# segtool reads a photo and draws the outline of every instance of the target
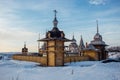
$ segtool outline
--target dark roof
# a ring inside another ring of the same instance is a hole
[[[53,22],[53,26],[55,27],[51,28],[53,29],[47,32],[46,33],[46,37],[42,39],[38,40],[39,41],[43,41],[54,40],[58,40],[67,41],[71,41],[69,39],[65,38],[65,36],[64,32],[59,30],[57,26],[58,22],[57,18],[56,17],[56,13],[57,13],[55,9],[54,13],[55,11],[55,16]]]
[[[48,31],[48,34],[50,34],[50,37],[53,38],[60,38],[62,33],[64,35],[63,31],[61,31],[56,27],[52,27],[54,28],[50,31]]]

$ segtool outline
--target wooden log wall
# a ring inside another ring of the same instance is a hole
[[[28,61],[35,62],[39,63],[43,65],[47,65],[46,57],[34,56],[30,55],[26,55],[16,54],[15,56],[14,54],[12,58],[15,60]]]
[[[43,57],[37,56],[28,55],[16,54],[17,55],[13,55],[13,59],[15,60],[28,61],[40,63],[42,65],[47,66],[47,57]],[[64,58],[64,63],[73,62],[84,61],[88,61],[89,59],[89,57],[87,56],[67,56],[65,57]]]

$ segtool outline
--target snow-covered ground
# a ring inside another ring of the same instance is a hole
[[[67,66],[59,67],[46,67],[38,66],[38,63],[28,62],[23,61],[9,60],[0,60],[0,80],[120,80],[120,64],[119,62],[103,63],[99,62],[101,61],[83,61],[74,63],[74,62],[70,64],[71,63],[64,64]]]
[[[102,62],[100,61],[83,61],[74,63],[68,63],[64,65],[66,66],[60,67],[47,67],[37,66],[39,65],[38,63],[22,61],[12,60],[11,57],[13,53],[12,54],[8,53],[1,53],[0,56],[2,56],[1,60],[0,61],[0,80],[120,80],[120,62],[100,63]],[[113,53],[109,53],[109,58],[118,58],[120,57],[120,53],[112,52]]]

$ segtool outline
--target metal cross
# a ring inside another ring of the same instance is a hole
[[[55,10],[54,9],[55,15],[56,16],[57,11]]]

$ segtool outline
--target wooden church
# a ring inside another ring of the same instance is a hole
[[[46,42],[47,46],[46,50],[47,52],[47,65],[50,66],[63,66],[64,64],[64,52],[65,54],[64,49],[64,42],[69,41],[71,41],[69,39],[65,38],[65,36],[64,32],[59,30],[57,26],[58,22],[56,16],[57,11],[55,9],[54,13],[55,11],[55,17],[53,21],[53,27],[51,31],[46,32],[46,37],[42,39],[41,39],[37,41],[42,41]]]
[[[90,60],[103,60],[107,58],[107,53],[105,49],[105,46],[107,46],[103,40],[102,41],[102,36],[99,34],[98,23],[97,21],[97,32],[94,37],[94,40],[91,41],[90,44],[86,44],[86,47],[83,42],[82,36],[81,35],[80,43],[78,46],[74,37],[74,35],[73,34],[73,38],[72,40],[65,38],[65,35],[63,31],[60,31],[58,27],[57,28],[58,22],[57,18],[56,16],[57,12],[58,11],[54,10],[55,16],[54,14],[53,27],[50,31],[46,32],[46,34],[45,38],[39,39],[38,42],[44,42],[43,46],[40,48],[37,55],[34,55],[34,52],[32,55],[28,54],[28,48],[26,48],[26,44],[24,44],[24,48],[22,48],[22,54],[17,54],[13,55],[13,59],[20,60],[30,61],[37,62],[41,63],[42,65],[49,66],[63,66],[64,64],[65,63],[70,62]],[[65,47],[64,43],[67,42],[70,41],[71,43],[67,48],[67,52],[66,49],[66,45]],[[42,54],[46,54],[46,56],[43,56],[44,55]],[[39,55],[43,55],[41,56]]]

